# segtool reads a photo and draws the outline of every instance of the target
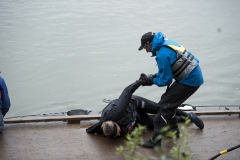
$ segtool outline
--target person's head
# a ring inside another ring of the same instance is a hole
[[[143,48],[146,49],[146,52],[152,52],[152,41],[155,35],[156,34],[152,32],[148,32],[144,34],[141,38],[141,45],[138,50],[141,51]]]
[[[110,137],[114,138],[118,136],[120,136],[120,130],[121,132],[120,126],[116,123],[112,121],[105,121],[107,122],[103,122],[101,126],[103,133],[106,137]]]

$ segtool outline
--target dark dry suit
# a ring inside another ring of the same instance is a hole
[[[103,122],[108,121],[113,121],[120,125],[121,128],[131,128],[129,127],[133,124],[135,124],[138,114],[136,110],[135,100],[131,98],[136,89],[142,84],[141,80],[139,80],[135,82],[126,87],[121,94],[118,99],[113,100],[103,109],[100,120],[98,123],[86,129],[87,132],[90,133],[102,133],[101,126]]]

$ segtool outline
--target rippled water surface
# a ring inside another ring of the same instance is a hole
[[[144,1],[140,0],[130,1],[100,1],[94,0],[90,1],[68,0],[37,0],[33,1],[27,0],[16,1],[12,0],[0,0],[0,67],[1,75],[6,80],[12,105],[6,117],[34,114],[63,112],[79,108],[97,111],[101,110],[107,104],[102,102],[102,99],[116,99],[125,87],[136,80],[142,72],[149,74],[157,72],[156,60],[144,51],[139,52],[140,38],[143,34],[149,31],[161,31],[170,39],[177,41],[194,54],[200,61],[205,81],[204,85],[186,102],[193,105],[240,105],[240,52],[240,24],[239,11],[240,1],[236,0],[214,0],[210,1],[204,0],[192,1],[188,0],[178,1]],[[153,87],[141,87],[134,93],[158,102],[162,93],[165,91],[166,87],[151,86]]]

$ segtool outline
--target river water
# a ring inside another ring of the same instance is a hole
[[[149,1],[137,0],[129,1],[125,0],[119,1],[107,0],[103,1],[95,0],[88,1],[78,0],[23,0],[19,1],[11,0],[0,0],[0,71],[7,84],[11,101],[11,107],[6,117],[18,116],[35,114],[65,112],[74,109],[85,109],[95,111],[99,111],[107,105],[101,99],[116,99],[125,87],[139,78],[140,73],[152,74],[157,72],[157,66],[154,58],[144,51],[138,51],[141,36],[148,31],[163,32],[167,38],[177,41],[191,52],[200,60],[205,82],[194,95],[185,102],[194,105],[240,105],[240,99],[240,19],[239,0],[198,0],[194,1],[188,0],[177,1],[173,0],[167,1],[155,0]],[[152,87],[141,87],[134,93],[158,102],[166,87],[150,86]]]

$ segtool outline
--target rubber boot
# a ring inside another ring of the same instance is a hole
[[[153,148],[157,146],[160,147],[161,145],[161,139],[158,139],[157,141],[158,136],[160,135],[160,131],[162,127],[160,126],[162,125],[154,125],[154,133],[152,137],[152,138],[145,140],[143,144],[140,146],[147,148]]]
[[[153,147],[158,146],[160,147],[161,145],[161,139],[157,140],[155,139],[159,137],[157,136],[160,135],[160,132],[162,128],[166,125],[166,123],[163,119],[162,117],[164,117],[161,114],[161,112],[157,112],[159,113],[155,115],[153,120],[154,126],[154,132],[152,138],[148,139],[143,142],[145,143],[141,145],[142,147],[149,148],[155,148]]]
[[[152,138],[145,140],[143,145],[142,146],[142,147],[149,148],[160,147],[161,145],[161,138],[160,140],[154,141],[153,138]]]
[[[191,121],[192,122],[200,129],[202,130],[204,128],[204,124],[202,120],[196,116],[193,112],[192,112],[188,113],[188,114]]]

